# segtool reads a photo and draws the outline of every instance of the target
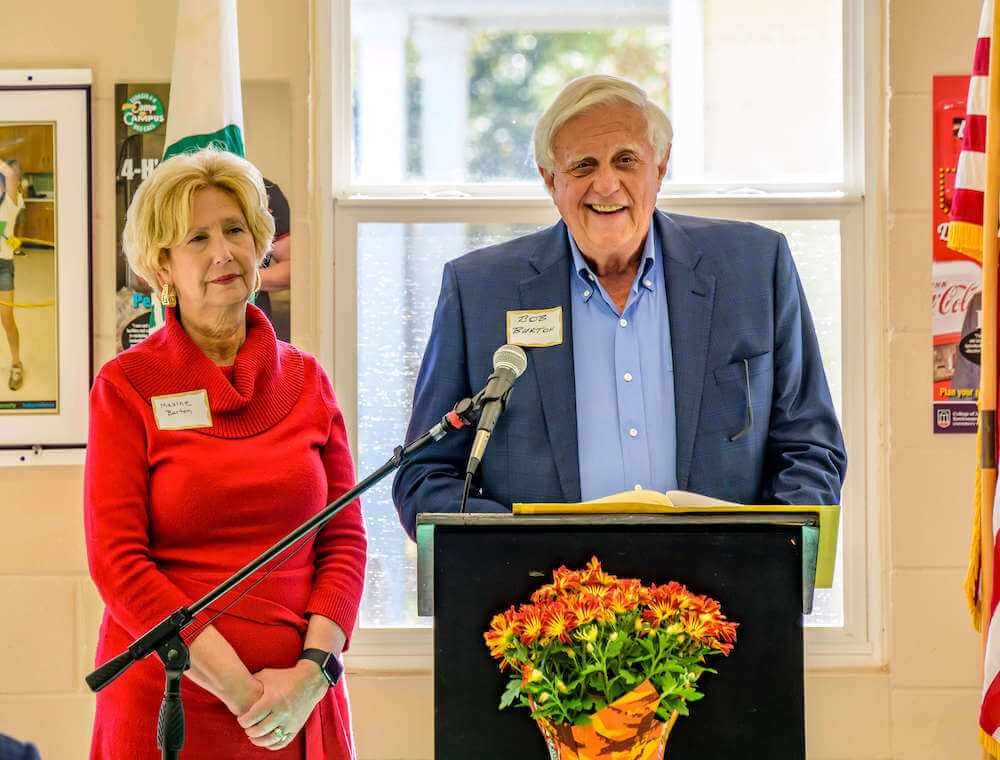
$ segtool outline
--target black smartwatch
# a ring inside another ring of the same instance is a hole
[[[339,657],[332,652],[330,652],[315,648],[308,648],[303,650],[298,660],[310,660],[318,664],[330,687],[336,685],[343,673],[344,667]]]

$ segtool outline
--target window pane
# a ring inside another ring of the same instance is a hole
[[[443,264],[461,253],[541,229],[538,225],[501,223],[486,225],[426,223],[368,223],[358,225],[358,323],[359,473],[370,473],[390,459],[394,447],[403,442],[415,380],[429,332],[440,285]],[[391,499],[389,478],[362,497],[369,538],[369,562],[360,624],[365,627],[430,625],[430,619],[416,617],[416,548],[400,526]],[[837,220],[763,222],[787,235],[815,322],[837,412],[841,406],[840,280],[840,232]],[[839,626],[843,624],[842,579],[839,554],[834,589],[816,591],[815,613],[806,620],[809,625]]]
[[[514,0],[503,5],[434,0],[352,0],[354,180],[362,184],[493,182],[539,182],[532,156],[531,133],[539,114],[567,80],[591,72],[620,74],[637,82],[669,113],[676,130],[668,182],[699,183],[840,181],[843,176],[841,0],[622,0],[612,6],[592,0],[576,0],[567,14],[567,3],[554,0]]]
[[[831,393],[838,418],[843,419],[842,405],[841,282],[841,256],[840,223],[836,220],[766,221],[761,224],[781,232],[787,237],[812,316]],[[841,519],[838,535],[838,546],[833,585],[831,589],[816,589],[814,596],[814,613],[805,618],[805,625],[837,627],[844,625],[843,598],[842,529],[844,524]]]
[[[358,358],[359,474],[372,472],[391,458],[394,447],[404,441],[415,380],[430,330],[444,263],[463,253],[538,230],[542,225],[510,224],[379,223],[358,225]],[[361,616],[362,627],[430,625],[430,619],[416,616],[416,547],[401,528],[391,498],[391,478],[387,478],[361,497],[369,541],[367,574]]]

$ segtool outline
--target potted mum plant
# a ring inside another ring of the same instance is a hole
[[[738,623],[726,620],[717,601],[693,594],[677,582],[645,586],[637,579],[619,578],[603,571],[596,556],[581,570],[571,570],[563,566],[553,572],[553,582],[538,589],[531,597],[531,602],[495,615],[484,637],[501,670],[513,671],[500,701],[500,710],[515,704],[529,708],[547,743],[552,760],[657,760],[663,757],[666,739],[678,715],[688,715],[688,704],[704,697],[697,682],[705,672],[716,672],[704,664],[706,656],[731,653]]]

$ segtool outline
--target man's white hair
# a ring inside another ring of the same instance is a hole
[[[533,135],[535,161],[540,168],[551,172],[555,163],[553,147],[556,134],[567,121],[575,116],[598,106],[623,103],[635,106],[644,116],[647,127],[647,136],[659,163],[666,155],[673,138],[672,126],[669,119],[661,107],[650,100],[643,89],[629,80],[612,75],[590,74],[575,78],[566,84],[542,115],[536,125]]]

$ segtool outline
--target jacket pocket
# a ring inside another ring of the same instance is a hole
[[[773,381],[771,351],[736,361],[713,370],[714,383],[707,383],[704,390],[700,426],[705,432],[722,433],[728,437],[738,434],[747,427],[751,417],[748,407],[753,407],[753,428],[767,424]],[[748,429],[743,437],[749,437],[756,430]]]

